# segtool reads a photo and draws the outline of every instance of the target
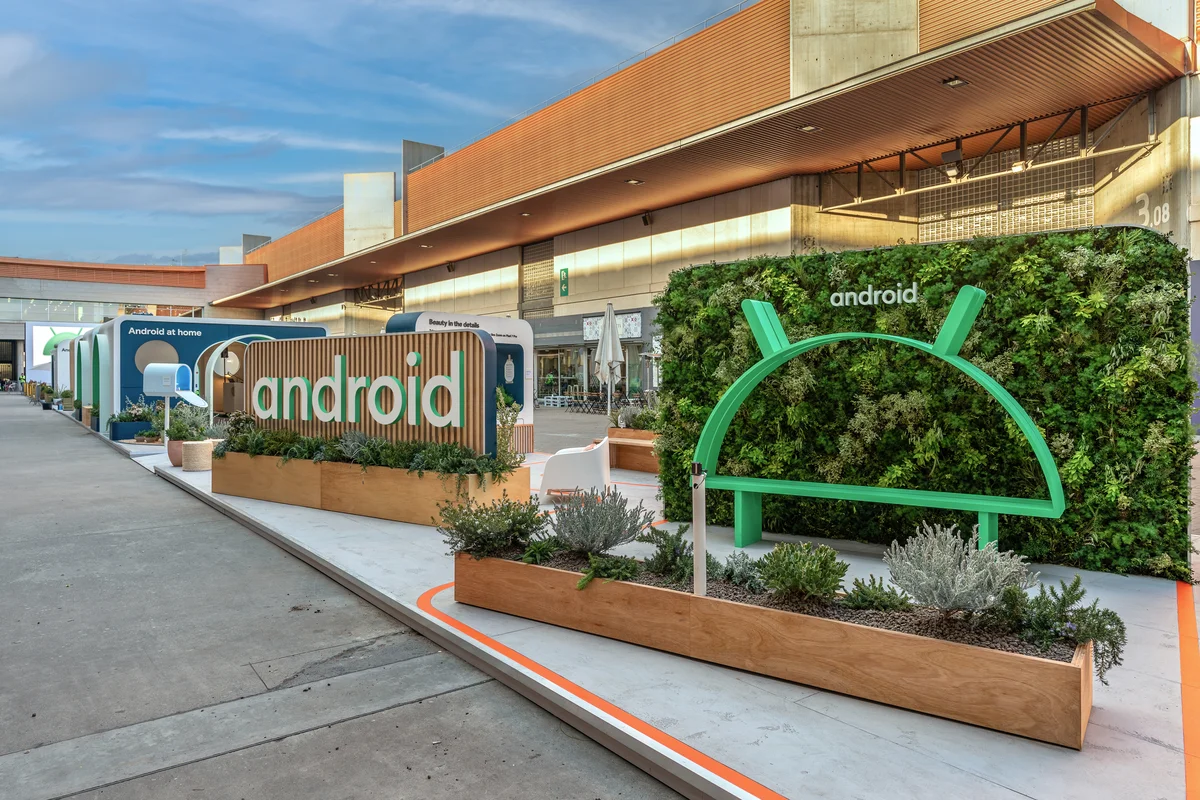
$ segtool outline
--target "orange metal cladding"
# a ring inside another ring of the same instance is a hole
[[[408,229],[415,231],[520,194],[673,142],[787,100],[790,95],[789,0],[762,1],[692,36],[408,176]]]
[[[465,385],[463,395],[465,423],[463,427],[435,427],[422,417],[415,427],[406,423],[407,412],[395,424],[383,425],[372,418],[367,409],[365,391],[359,395],[359,423],[320,422],[314,415],[311,420],[257,420],[260,426],[269,429],[292,429],[305,436],[337,437],[347,430],[360,430],[367,434],[395,441],[414,440],[437,442],[456,442],[483,453],[485,447],[485,390],[483,341],[476,334],[465,331],[265,341],[254,342],[246,347],[245,384],[249,393],[260,378],[304,377],[314,386],[319,378],[334,375],[334,355],[346,355],[348,376],[396,377],[407,392],[407,376],[420,375],[422,388],[431,377],[450,374],[452,351],[463,351],[465,356]],[[423,361],[416,367],[407,366],[406,358],[410,352],[420,352]],[[388,392],[382,401],[386,410],[392,409]],[[444,389],[436,393],[444,399]]]
[[[150,266],[95,264],[71,262],[43,261],[15,258],[0,258],[0,277],[40,280],[67,281],[157,286],[181,288],[206,288],[206,271],[204,267],[167,268]]]
[[[247,257],[253,262],[261,262],[267,264],[267,281],[274,281],[342,257],[344,253],[344,233],[343,210],[339,209],[303,227],[252,251]]]
[[[920,0],[918,8],[919,51],[924,52],[1037,12],[1057,4],[1062,0],[988,0],[984,2],[965,4],[958,0]]]
[[[345,287],[352,287],[519,244],[548,239],[558,234],[785,177],[837,170],[861,160],[884,158],[903,151],[1077,108],[1125,98],[1162,86],[1185,73],[1184,45],[1107,2],[1092,9],[1074,12],[998,38],[963,45],[963,49],[933,61],[889,67],[810,100],[800,100],[605,173],[586,177],[478,214],[330,264]],[[215,305],[266,308],[331,291],[322,275],[318,290],[302,277],[219,301]],[[952,90],[941,83],[953,74],[970,80],[968,85]],[[1099,125],[1120,105],[1089,116],[1090,125]],[[1048,136],[1058,120],[1035,128]],[[645,185],[627,186],[625,177],[641,178]],[[818,126],[814,133],[799,132],[800,125]]]

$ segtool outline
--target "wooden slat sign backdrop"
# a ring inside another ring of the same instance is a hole
[[[480,452],[495,453],[495,388],[494,345],[486,334],[466,330],[367,336],[261,341],[247,345],[245,371],[249,409],[263,429],[292,429],[305,436],[337,437],[349,429],[392,440],[416,440],[459,443]]]

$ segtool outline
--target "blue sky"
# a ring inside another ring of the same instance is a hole
[[[278,236],[340,204],[342,172],[398,170],[401,138],[453,147],[729,6],[734,0],[276,0],[5,0],[0,22],[0,255],[72,260],[159,263],[212,263],[220,244],[239,244],[242,232]]]

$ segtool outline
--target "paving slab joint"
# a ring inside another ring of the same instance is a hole
[[[318,555],[296,544],[249,516],[167,471],[156,469],[155,474],[185,491],[334,580],[376,607],[430,639],[439,646],[497,680],[683,796],[697,800],[744,800],[751,795],[732,792],[697,767],[693,767],[648,744],[591,707],[569,699],[513,665],[492,651],[453,631],[447,626],[385,594]]]

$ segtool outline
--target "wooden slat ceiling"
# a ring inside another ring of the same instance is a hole
[[[367,285],[411,272],[660,208],[788,176],[838,170],[859,161],[884,158],[897,153],[1089,105],[1113,101],[1157,88],[1185,73],[1183,45],[1105,0],[1096,6],[938,58],[900,67],[848,88],[808,101],[794,101],[705,135],[664,148],[630,164],[590,175],[555,189],[511,200],[214,304],[265,309],[335,291]],[[1089,127],[1096,128],[1120,109],[1115,103],[1089,116]],[[965,77],[970,84],[953,90],[941,83],[949,76]],[[1034,126],[1033,130],[1045,137],[1057,123]],[[806,134],[797,129],[808,123],[821,128]],[[631,177],[645,182],[635,187],[624,182]]]

